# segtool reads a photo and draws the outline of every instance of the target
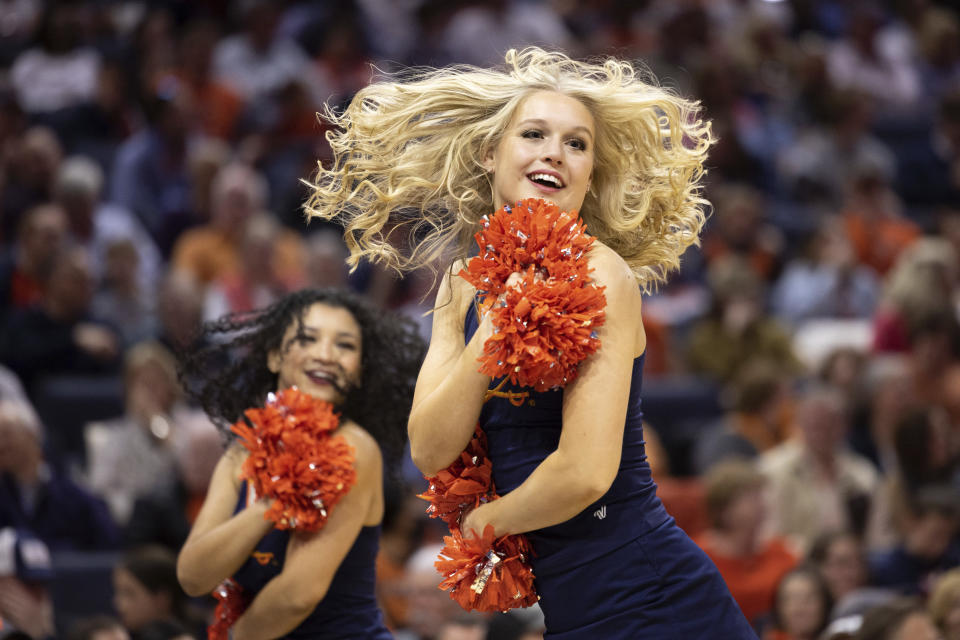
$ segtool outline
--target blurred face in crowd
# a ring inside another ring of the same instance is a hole
[[[137,631],[151,622],[166,619],[171,615],[172,604],[170,596],[164,592],[153,593],[130,572],[122,567],[117,567],[113,574],[114,598],[114,606],[121,620],[128,630]]]
[[[939,633],[927,614],[923,612],[916,612],[907,617],[894,632],[890,635],[891,640],[940,640],[942,637]]]
[[[71,320],[78,319],[86,313],[90,304],[93,294],[93,279],[88,255],[84,250],[77,248],[68,250],[60,256],[56,258],[47,283],[46,297],[49,305],[56,309],[57,316]]]
[[[942,628],[944,640],[960,640],[960,592],[954,595],[952,604],[944,617],[942,621]]]
[[[589,187],[594,164],[595,127],[593,116],[584,104],[574,98],[552,91],[535,91],[521,102],[498,145],[484,161],[484,168],[492,174],[495,208],[527,198],[540,198],[556,203],[562,211],[580,210]]]
[[[795,638],[810,638],[815,637],[826,614],[824,610],[825,604],[814,580],[810,576],[800,573],[796,573],[783,578],[786,582],[781,586],[777,604],[783,629]]]
[[[67,217],[59,207],[48,205],[44,205],[30,211],[24,221],[18,241],[18,245],[24,260],[30,269],[38,271],[42,274],[49,268],[57,252],[63,245],[67,235]]]
[[[130,640],[130,636],[122,626],[118,625],[107,629],[100,629],[96,631],[90,636],[90,640]]]
[[[766,516],[764,493],[763,487],[759,485],[746,489],[733,499],[723,512],[722,517],[724,528],[728,531],[741,532],[752,535],[758,534]]]
[[[957,518],[953,515],[932,510],[922,515],[911,516],[906,525],[905,545],[910,553],[921,558],[932,560],[937,559],[945,553],[957,531],[958,525]]]
[[[195,332],[199,329],[201,323],[203,299],[203,290],[191,275],[182,271],[170,271],[163,283],[158,300],[158,315],[165,335],[179,345],[186,345]]]
[[[803,400],[797,410],[797,421],[808,449],[819,457],[832,457],[845,436],[846,430],[846,415],[842,400],[838,395],[828,394],[821,394]]]
[[[350,389],[358,385],[360,381],[362,357],[362,331],[354,316],[346,309],[317,302],[305,310],[302,323],[294,322],[287,328],[279,349],[270,353],[268,357],[268,368],[278,376],[278,390],[295,386],[314,397],[341,405]]]
[[[865,570],[861,547],[855,537],[851,535],[845,535],[835,539],[829,546],[823,564],[820,569],[835,600],[839,599],[864,585],[866,579]]]
[[[0,472],[16,473],[20,470],[37,466],[42,456],[42,452],[36,429],[27,422],[27,417],[12,405],[0,403]]]

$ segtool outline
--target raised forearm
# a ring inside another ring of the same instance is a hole
[[[207,595],[223,580],[231,576],[241,567],[257,544],[273,527],[273,523],[263,518],[268,506],[266,502],[261,500],[251,505],[202,535],[187,541],[180,553],[177,565],[178,578],[185,592],[192,596]]]
[[[474,432],[490,381],[489,377],[479,372],[478,358],[482,352],[482,342],[476,334],[460,354],[456,361],[438,385],[413,407],[409,418],[408,427],[413,462],[425,475],[431,476],[449,465],[467,445]]]

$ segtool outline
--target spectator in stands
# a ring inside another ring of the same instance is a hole
[[[919,408],[905,413],[895,424],[890,437],[892,464],[872,501],[866,539],[867,548],[872,551],[886,551],[902,541],[907,528],[904,518],[908,515],[908,505],[911,499],[926,487],[944,485],[949,483],[956,467],[956,457],[955,444],[951,442],[950,427],[941,411]]]
[[[886,274],[896,262],[899,255],[916,241],[922,235],[919,225],[905,216],[902,203],[891,187],[893,176],[874,162],[864,161],[850,168],[850,173],[845,184],[845,193],[842,217],[845,233],[855,253],[857,262],[881,275]]]
[[[708,277],[714,300],[709,315],[691,328],[687,353],[687,363],[692,372],[723,382],[734,379],[747,363],[754,359],[767,359],[786,373],[799,372],[801,366],[793,351],[789,336],[779,323],[764,313],[764,287],[762,281],[742,259],[731,256],[714,262],[709,269]]]
[[[920,77],[910,51],[899,47],[890,46],[890,41],[881,37],[885,17],[883,10],[871,2],[856,2],[849,14],[849,24],[843,37],[834,42],[828,56],[828,68],[832,82],[841,89],[854,89],[864,92],[873,101],[888,111],[901,112],[910,109],[920,97]]]
[[[201,326],[204,290],[191,273],[171,267],[161,284],[157,304],[157,317],[159,324],[159,341],[175,352],[189,344]]]
[[[920,55],[919,68],[924,96],[939,97],[947,91],[960,86],[960,21],[955,14],[946,9],[932,7],[923,13],[917,36],[917,44]]]
[[[179,238],[173,252],[172,265],[193,275],[199,283],[206,285],[226,275],[239,272],[241,265],[241,246],[248,219],[263,212],[267,201],[267,187],[263,177],[255,170],[243,164],[231,164],[220,170],[212,185],[211,202],[212,219],[209,224],[187,231]],[[304,261],[304,252],[301,239],[293,231],[283,230],[274,246],[271,261],[279,278],[295,280],[301,278]]]
[[[198,114],[200,130],[207,135],[224,140],[231,140],[236,132],[238,122],[244,106],[243,100],[237,92],[225,83],[213,77],[213,54],[221,32],[215,23],[205,20],[194,20],[184,29],[177,45],[177,74],[187,90],[191,91],[194,103],[203,105]]]
[[[874,318],[873,349],[879,352],[906,352],[910,349],[912,333],[931,318],[955,317],[954,301],[958,278],[958,259],[953,245],[941,238],[924,238],[902,253],[886,279],[883,299]]]
[[[928,610],[933,621],[943,635],[943,640],[960,640],[960,568],[945,572],[937,581],[928,601]]]
[[[321,85],[308,57],[296,42],[277,34],[276,28],[280,17],[280,9],[273,3],[262,0],[252,0],[241,5],[242,31],[220,40],[213,53],[213,76],[235,90],[246,102],[253,102],[266,97],[291,82],[303,82],[309,90],[314,91]],[[326,101],[327,95],[312,95],[313,104],[319,105]]]
[[[441,640],[440,632],[445,625],[461,618],[463,613],[459,606],[445,594],[437,589],[437,574],[433,565],[441,548],[440,544],[429,544],[421,547],[410,557],[406,565],[404,582],[408,603],[408,613],[405,627],[393,630],[397,640]]]
[[[138,219],[128,210],[116,204],[101,201],[104,180],[103,171],[92,159],[77,155],[64,161],[60,167],[54,184],[53,193],[55,202],[61,206],[68,217],[72,239],[90,252],[95,278],[98,284],[106,277],[107,250],[121,240],[131,243],[137,255],[137,262],[133,270],[134,281],[144,297],[153,298],[162,266],[162,259],[154,242]]]
[[[302,287],[305,283],[302,274],[285,274],[281,272],[275,258],[275,247],[289,231],[285,231],[276,219],[265,213],[259,213],[247,219],[243,225],[242,236],[238,249],[239,259],[233,269],[223,274],[209,285],[205,298],[203,315],[205,320],[214,320],[229,313],[243,312],[268,306],[286,294]]]
[[[102,57],[96,50],[85,45],[82,39],[88,31],[84,22],[85,6],[73,3],[54,3],[45,8],[38,30],[36,46],[22,52],[13,63],[10,69],[10,80],[25,111],[32,114],[46,114],[63,111],[93,101],[97,90]]]
[[[144,633],[151,623],[162,622],[178,623],[197,635],[203,631],[203,625],[179,585],[176,575],[176,555],[171,550],[156,546],[146,546],[129,551],[122,557],[113,574],[114,592],[114,605],[122,622],[134,640],[145,640]]]
[[[858,264],[850,243],[835,220],[828,219],[823,221],[808,242],[803,254],[789,262],[772,293],[772,304],[774,312],[781,320],[797,326],[808,320],[827,318],[869,318],[876,308],[880,284],[874,270]]]
[[[137,276],[140,263],[140,255],[135,244],[131,240],[118,238],[108,244],[105,250],[102,278],[91,303],[91,312],[94,317],[105,321],[118,328],[124,348],[156,336],[158,330],[155,312],[155,292],[143,290]]]
[[[849,531],[837,530],[824,533],[815,540],[808,553],[808,562],[818,569],[826,582],[834,603],[839,606],[844,599],[867,585],[867,569],[862,545],[859,538]]]
[[[765,221],[767,205],[761,192],[755,188],[739,184],[731,184],[718,187],[713,194],[715,213],[703,245],[703,251],[708,263],[729,255],[739,256],[763,282],[769,283],[779,274],[784,241],[780,231]]]
[[[0,259],[0,318],[15,309],[26,309],[40,302],[43,298],[42,284],[47,278],[55,258],[64,245],[68,230],[68,221],[62,209],[51,205],[40,205],[27,212],[20,225],[15,243]]]
[[[191,206],[196,215],[196,219],[202,223],[208,223],[212,217],[211,207],[212,193],[212,184],[220,170],[229,163],[233,151],[224,141],[214,138],[207,138],[198,141],[189,149],[188,166]]]
[[[223,443],[219,432],[201,427],[185,430],[182,445],[174,449],[177,455],[175,476],[172,482],[163,483],[153,491],[139,497],[133,505],[133,510],[124,533],[124,545],[130,547],[147,544],[159,544],[178,552],[181,548],[202,505],[216,464],[223,450]]]
[[[924,609],[920,601],[912,598],[898,598],[887,604],[881,605],[866,612],[861,626],[853,640],[941,640],[937,630],[929,616]]]
[[[834,388],[814,385],[799,397],[795,420],[798,436],[768,451],[761,456],[760,467],[770,482],[773,531],[791,537],[804,553],[818,536],[825,531],[836,529],[862,530],[865,523],[868,502],[877,484],[876,471],[867,460],[847,449],[845,445],[849,419],[848,408],[841,393]]]
[[[896,167],[895,157],[889,148],[870,133],[873,102],[863,95],[853,91],[834,91],[825,100],[825,109],[817,124],[800,134],[793,144],[785,146],[776,161],[776,174],[785,195],[797,202],[813,206],[816,212],[831,211],[842,204],[846,185],[850,184],[853,171],[869,167],[889,181],[894,175]]]
[[[346,262],[349,252],[340,232],[332,229],[320,229],[310,234],[306,240],[306,277],[311,287],[322,288],[348,288],[349,267]]]
[[[920,135],[907,137],[900,152],[897,184],[898,190],[907,202],[919,206],[935,207],[944,206],[960,207],[960,85],[956,85],[942,96],[937,102],[935,113]]]
[[[800,566],[787,573],[780,581],[776,591],[772,628],[763,636],[765,640],[816,640],[828,623],[832,604],[830,593],[822,576],[813,568],[806,566]]]
[[[189,94],[173,75],[164,75],[154,81],[144,109],[148,126],[126,140],[116,153],[110,184],[110,201],[134,213],[149,233],[163,255],[169,253],[175,239],[185,228],[196,222],[196,214],[193,210],[187,168],[188,147],[194,135],[192,128],[195,107]]]
[[[420,499],[415,497],[413,487],[401,481],[393,481],[385,483],[385,507],[380,546],[376,562],[377,597],[383,611],[385,623],[391,630],[405,627],[409,609],[404,580],[407,561],[426,537],[425,532],[433,525],[426,516]]]
[[[933,588],[934,581],[940,573],[960,566],[960,541],[955,540],[960,529],[960,498],[955,487],[930,485],[908,497],[903,520],[902,542],[890,550],[874,552],[869,557],[870,581],[873,585],[895,589],[906,594],[928,594]]]
[[[99,615],[83,619],[74,624],[67,636],[68,640],[130,640],[130,636],[120,621],[113,617],[105,615]]]
[[[54,575],[49,551],[44,543],[25,530],[12,527],[2,527],[0,531],[0,626],[0,630],[25,633],[30,638],[48,638],[54,635],[54,610],[48,586]]]
[[[751,459],[779,444],[787,438],[790,425],[792,402],[788,377],[774,364],[759,359],[745,365],[737,376],[727,387],[724,394],[730,408],[719,422],[706,428],[693,445],[693,464],[698,474],[703,474],[715,464],[734,457]]]
[[[52,196],[53,185],[63,154],[62,145],[53,131],[45,127],[35,126],[25,131],[14,143],[6,162],[6,178],[0,191],[0,204],[4,213],[0,221],[0,236],[7,244],[14,237],[24,213],[36,206],[49,202]]]
[[[873,356],[867,361],[863,394],[854,417],[854,424],[850,436],[850,442],[853,449],[871,460],[882,473],[889,474],[897,465],[894,441],[894,435],[897,425],[918,402],[908,390],[913,386],[909,358],[897,354]]]
[[[572,39],[567,27],[550,4],[519,3],[508,0],[494,0],[478,4],[469,4],[461,6],[450,19],[446,26],[442,41],[448,55],[456,61],[482,66],[496,65],[502,61],[503,52],[512,47],[521,48],[526,45],[547,45],[563,50],[576,44]]]
[[[705,478],[707,511],[711,522],[710,528],[695,540],[715,563],[745,617],[754,624],[773,610],[775,590],[782,577],[796,566],[798,559],[782,538],[765,538],[762,531],[766,523],[766,507],[763,493],[765,480],[752,463],[744,460],[729,460],[713,467]]]
[[[92,294],[92,275],[86,251],[78,247],[71,247],[58,254],[44,283],[44,296],[39,306],[20,311],[10,316],[0,339],[0,359],[17,373],[30,393],[40,377],[64,372],[79,373],[107,373],[117,371],[120,339],[112,329],[93,320],[90,313]]]
[[[45,460],[43,453],[43,438],[41,426],[28,406],[14,400],[2,400],[0,404],[0,527],[10,526],[30,530],[52,550],[67,549],[89,550],[114,548],[118,542],[118,532],[103,501],[85,491]]]
[[[107,501],[115,521],[122,527],[127,524],[137,498],[153,492],[161,493],[172,491],[178,475],[177,463],[190,443],[190,431],[204,429],[216,435],[215,428],[200,411],[187,407],[183,401],[173,354],[157,342],[143,342],[126,351],[124,364],[125,414],[112,420],[90,424],[86,427],[87,471],[90,488]]]

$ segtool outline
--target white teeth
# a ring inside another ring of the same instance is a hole
[[[541,173],[535,173],[528,176],[533,181],[540,180],[550,182],[558,188],[562,188],[564,186],[561,180],[555,176],[549,174]]]
[[[307,373],[309,376],[314,377],[321,378],[329,380],[333,380],[334,376],[330,373],[319,371],[311,371]]]

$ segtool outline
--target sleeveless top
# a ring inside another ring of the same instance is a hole
[[[644,354],[634,360],[619,470],[614,481],[605,495],[568,521],[526,533],[535,553],[532,562],[538,581],[603,556],[667,522],[670,518],[656,494],[656,488],[646,456],[643,436],[640,392]],[[492,382],[493,396],[484,404],[479,421],[487,436],[495,488],[500,495],[505,495],[521,484],[546,457],[557,449],[561,434],[563,389],[537,393],[530,388],[510,386],[508,381],[499,379]],[[478,325],[475,309],[471,307],[465,319],[465,340],[470,340]]]
[[[379,640],[388,640],[393,637],[385,626],[375,595],[375,566],[381,526],[363,526],[353,545],[337,569],[325,597],[302,623],[284,637],[292,639],[343,639],[368,638]],[[273,529],[261,539],[247,560],[233,577],[249,597],[254,595],[283,569],[290,532]],[[247,505],[248,484],[243,482],[235,512],[239,512]]]

